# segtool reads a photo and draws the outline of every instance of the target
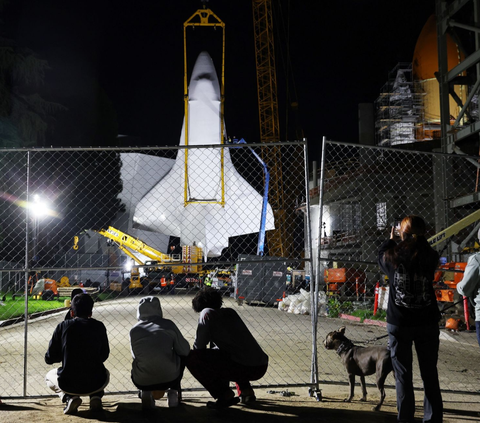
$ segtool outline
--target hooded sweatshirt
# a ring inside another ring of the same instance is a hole
[[[467,297],[474,298],[475,304],[475,321],[480,321],[480,253],[476,253],[469,258],[464,273],[462,280],[457,284],[456,288],[459,293],[460,294]]]
[[[190,346],[172,320],[164,319],[159,299],[153,296],[147,296],[140,300],[137,312],[138,323],[130,330],[131,351],[133,356],[132,377],[135,384],[141,386],[146,386],[169,382],[178,378],[182,369],[180,356],[186,357],[190,351]]]

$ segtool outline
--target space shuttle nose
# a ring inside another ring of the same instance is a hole
[[[206,52],[201,52],[198,57],[193,68],[189,86],[188,88],[190,100],[196,100],[199,96],[208,97],[209,100],[220,100],[220,88],[218,79],[213,61],[210,55]]]
[[[204,51],[199,54],[195,63],[192,73],[191,78],[191,82],[199,78],[200,75],[203,79],[208,75],[216,74],[212,58],[208,53]]]

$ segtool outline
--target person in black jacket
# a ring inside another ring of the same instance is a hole
[[[81,288],[76,288],[72,290],[71,295],[70,304],[74,297],[79,294],[85,293],[85,291]],[[71,306],[70,306],[65,316],[64,320],[69,320],[74,318],[72,315],[71,310],[72,310]]]
[[[57,369],[52,369],[46,376],[47,386],[59,395],[65,404],[64,414],[74,414],[82,402],[80,396],[90,395],[90,411],[102,411],[102,397],[109,380],[109,373],[103,363],[107,360],[110,351],[106,328],[101,322],[91,318],[94,303],[92,298],[87,294],[78,294],[72,299],[71,310],[73,319],[64,321],[58,324],[54,332],[45,356],[45,363],[50,364],[61,362],[62,366]]]
[[[393,367],[395,372],[398,416],[397,422],[414,422],[415,404],[412,367],[413,361],[412,344],[415,344],[424,390],[424,415],[423,422],[443,422],[443,405],[438,376],[437,366],[439,346],[439,323],[440,315],[433,286],[434,273],[438,266],[439,254],[431,248],[425,237],[426,225],[422,218],[415,216],[407,216],[402,220],[399,231],[400,243],[396,242],[394,228],[392,227],[390,239],[381,244],[378,258],[379,266],[388,277],[389,283],[389,293],[387,311],[387,326]]]
[[[214,408],[224,408],[239,403],[250,403],[257,400],[250,382],[258,380],[264,376],[267,370],[269,358],[258,343],[239,315],[234,309],[222,307],[223,302],[221,294],[214,288],[205,286],[202,290],[198,291],[192,301],[192,308],[200,314],[193,349],[187,359],[187,367],[192,375],[207,389],[216,402],[207,402],[207,407]],[[238,398],[230,388],[230,381],[235,381]]]

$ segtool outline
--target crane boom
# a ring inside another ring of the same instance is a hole
[[[195,245],[191,246],[182,246],[182,254],[166,254],[161,252],[150,246],[138,238],[134,237],[111,226],[106,231],[104,229],[97,231],[100,235],[112,240],[116,245],[139,265],[160,265],[164,265],[171,266],[171,271],[176,274],[183,273],[201,273],[202,271],[203,249]],[[144,255],[153,261],[150,263],[144,263],[138,254]]]
[[[177,259],[171,255],[165,254],[144,243],[144,242],[111,226],[106,230],[102,229],[96,232],[113,241],[116,245],[139,265],[143,265],[145,264],[135,253],[141,254],[155,261],[162,263],[169,263],[173,261],[181,262],[179,254]]]
[[[432,247],[440,243],[457,234],[461,230],[474,223],[480,219],[480,210],[478,210],[443,230],[428,239],[428,241]]]
[[[258,96],[260,131],[260,142],[265,143],[277,143],[280,137],[275,60],[273,26],[271,0],[252,0],[253,12]],[[269,249],[269,255],[284,257],[289,255],[288,250],[291,245],[290,241],[292,232],[286,228],[286,216],[284,200],[281,152],[281,147],[273,145],[262,151],[262,158],[270,170],[270,192],[269,199],[274,215],[276,229],[267,233],[267,242]]]

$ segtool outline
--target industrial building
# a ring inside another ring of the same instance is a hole
[[[312,223],[313,256],[322,258],[318,276],[328,286],[328,269],[344,267],[353,271],[352,276],[365,271],[371,294],[375,283],[382,277],[372,264],[376,263],[378,246],[385,238],[394,220],[416,211],[426,220],[430,235],[434,235],[478,209],[478,190],[479,162],[471,158],[456,162],[455,157],[478,156],[478,88],[480,79],[474,64],[480,61],[480,41],[474,26],[479,22],[477,1],[452,6],[440,13],[447,3],[438,1],[436,14],[430,17],[419,35],[412,57],[412,62],[400,62],[392,69],[374,104],[360,104],[359,109],[359,144],[329,145],[323,168],[317,171],[315,163],[310,182],[310,204]],[[450,260],[457,256],[460,237],[468,241],[476,230],[461,231],[461,236],[449,241],[441,253]],[[398,189],[398,182],[403,179],[416,182],[403,191]],[[414,154],[420,152],[448,153],[444,157]],[[373,150],[372,146],[393,147],[388,150]]]

